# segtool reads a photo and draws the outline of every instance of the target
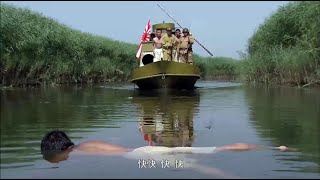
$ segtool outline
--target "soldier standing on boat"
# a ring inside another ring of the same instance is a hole
[[[189,30],[186,28],[184,28],[183,31],[183,36],[178,40],[180,40],[179,47],[179,57],[180,61],[181,61],[185,63],[193,64],[192,55],[193,53],[192,46],[195,40],[194,39],[192,35],[190,35]]]
[[[175,34],[175,35],[177,39],[177,47],[176,45],[173,53],[174,61],[179,62],[179,48],[181,33],[180,29],[176,29]]]
[[[167,34],[164,35],[161,39],[163,51],[163,59],[166,61],[172,61],[173,57],[173,52],[174,48],[176,48],[178,40],[176,37],[177,36],[172,35],[172,30],[171,28],[167,28]]]
[[[163,58],[163,53],[162,49],[161,36],[162,32],[161,29],[157,29],[156,32],[156,36],[157,37],[153,38],[154,44],[154,62],[161,61]]]

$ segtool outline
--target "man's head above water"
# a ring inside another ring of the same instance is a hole
[[[41,151],[63,151],[74,145],[74,144],[64,132],[58,130],[54,130],[49,132],[42,138],[41,145]]]
[[[71,151],[74,144],[64,132],[58,130],[54,130],[49,132],[42,138],[41,143],[41,153],[43,156],[43,158],[50,162],[55,163],[60,162],[58,161],[64,160],[68,158],[68,153]]]

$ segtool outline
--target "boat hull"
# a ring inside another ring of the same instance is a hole
[[[158,62],[151,63],[133,70],[131,77],[131,82],[136,84],[141,90],[159,89],[163,88],[174,89],[193,89],[196,82],[200,77],[200,71],[198,67],[189,64],[170,61],[160,61]]]

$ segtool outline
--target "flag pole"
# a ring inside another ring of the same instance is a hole
[[[141,57],[142,47],[142,43],[147,41],[149,36],[150,36],[149,32],[151,29],[150,19],[149,18],[147,25],[146,25],[141,38],[138,48],[138,50],[136,54],[136,58],[139,60],[137,60],[138,66],[140,62],[141,64]]]

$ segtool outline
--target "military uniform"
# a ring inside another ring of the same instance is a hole
[[[175,62],[179,62],[179,47],[181,34],[180,29],[176,29],[176,31],[174,32],[177,39],[177,46],[175,46],[173,54],[174,60]]]
[[[189,34],[186,36],[181,36],[179,40],[179,55],[180,61],[184,62],[185,63],[193,64],[192,55],[193,54],[192,45],[194,42],[195,41],[193,37]],[[188,30],[186,29],[184,29],[183,32],[188,32]]]
[[[179,55],[178,50],[179,52],[179,46],[180,42],[179,38],[178,38],[175,36],[177,44],[176,42],[176,46],[173,47],[173,57],[175,62],[179,62]]]
[[[161,39],[163,51],[163,60],[168,61],[172,61],[173,57],[173,50],[176,48],[178,40],[175,35],[172,34],[170,38],[168,35],[169,34],[164,34],[166,35],[163,35]],[[170,31],[168,30],[172,31],[169,27],[167,30]]]

